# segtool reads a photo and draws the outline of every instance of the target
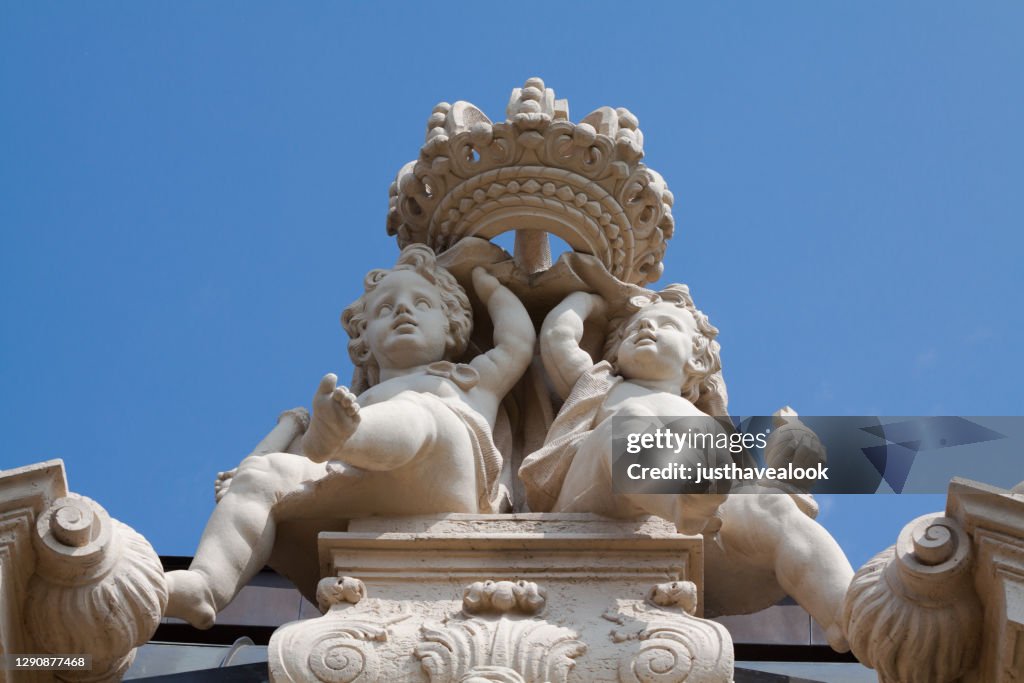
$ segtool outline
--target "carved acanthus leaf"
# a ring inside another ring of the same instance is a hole
[[[564,683],[577,658],[585,652],[586,646],[575,631],[537,619],[510,619],[503,617],[497,620],[472,619],[455,621],[447,624],[427,623],[421,627],[422,641],[414,650],[431,683],[458,683],[475,682],[512,683],[522,681],[542,681],[554,683]]]

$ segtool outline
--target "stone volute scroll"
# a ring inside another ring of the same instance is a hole
[[[877,670],[881,683],[951,683],[960,679],[974,664],[980,649],[982,606],[975,592],[972,579],[972,554],[970,538],[958,522],[938,514],[922,516],[906,526],[895,545],[877,555],[856,573],[846,599],[845,616],[851,647],[859,659]]]
[[[72,493],[57,500],[37,519],[33,538],[37,561],[36,570],[28,589],[25,611],[28,629],[37,647],[46,654],[89,653],[92,657],[92,669],[87,671],[60,671],[57,678],[67,681],[118,681],[132,663],[136,648],[152,638],[167,603],[167,590],[160,559],[146,540],[129,527],[111,518],[99,504],[86,497]]]

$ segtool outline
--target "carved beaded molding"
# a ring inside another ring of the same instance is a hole
[[[475,106],[463,101],[437,104],[428,121],[426,138],[418,159],[403,166],[390,188],[387,230],[403,248],[411,243],[425,243],[440,253],[467,236],[490,238],[509,230],[539,230],[558,235],[577,250],[597,256],[619,280],[642,285],[659,279],[667,241],[673,235],[672,195],[662,177],[639,161],[643,156],[643,136],[636,117],[624,108],[601,107],[576,124],[569,121],[567,100],[558,100],[540,78],[530,78],[523,88],[514,89],[507,110],[507,121],[494,123]]]

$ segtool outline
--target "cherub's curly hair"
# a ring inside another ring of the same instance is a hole
[[[390,269],[373,269],[364,277],[364,294],[346,308],[341,317],[342,324],[349,336],[348,351],[355,368],[351,388],[358,394],[379,382],[379,366],[363,336],[368,322],[366,315],[366,298],[386,276],[393,272],[406,270],[413,271],[438,288],[443,311],[449,322],[448,336],[445,352],[445,360],[456,360],[465,352],[472,330],[472,309],[468,298],[463,288],[447,270],[437,264],[436,256],[431,248],[422,244],[412,244],[403,249],[394,267]]]
[[[634,316],[647,306],[663,302],[672,304],[689,312],[695,320],[698,332],[694,340],[694,355],[686,364],[684,384],[681,388],[681,396],[709,415],[720,416],[727,414],[727,393],[721,370],[720,344],[715,340],[719,332],[704,313],[696,308],[687,285],[673,284],[649,298],[635,297],[625,312],[613,318],[609,325],[610,332],[606,338],[604,356],[618,373],[618,352],[625,335],[625,329]]]

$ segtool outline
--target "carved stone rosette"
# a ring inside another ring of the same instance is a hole
[[[505,122],[493,122],[470,102],[438,103],[428,121],[426,138],[418,159],[403,166],[391,187],[387,232],[396,236],[401,247],[420,241],[441,253],[465,237],[491,238],[506,230],[556,234],[577,250],[596,256],[615,277],[627,283],[644,284],[659,279],[667,241],[674,234],[673,197],[661,175],[642,164],[643,136],[636,117],[624,108],[601,107],[577,123],[569,121],[568,105],[537,77],[512,92]],[[523,248],[535,260],[542,257],[546,249]],[[528,270],[544,267],[544,263],[534,263]]]
[[[588,681],[726,683],[732,680],[732,644],[725,627],[694,616],[700,609],[700,538],[681,536],[662,521],[616,522],[587,515],[523,515],[451,515],[417,518],[356,520],[348,532],[321,535],[321,564],[336,574],[321,581],[317,594],[324,617],[288,624],[275,633],[269,646],[270,674],[274,681],[478,683],[582,683]]]

